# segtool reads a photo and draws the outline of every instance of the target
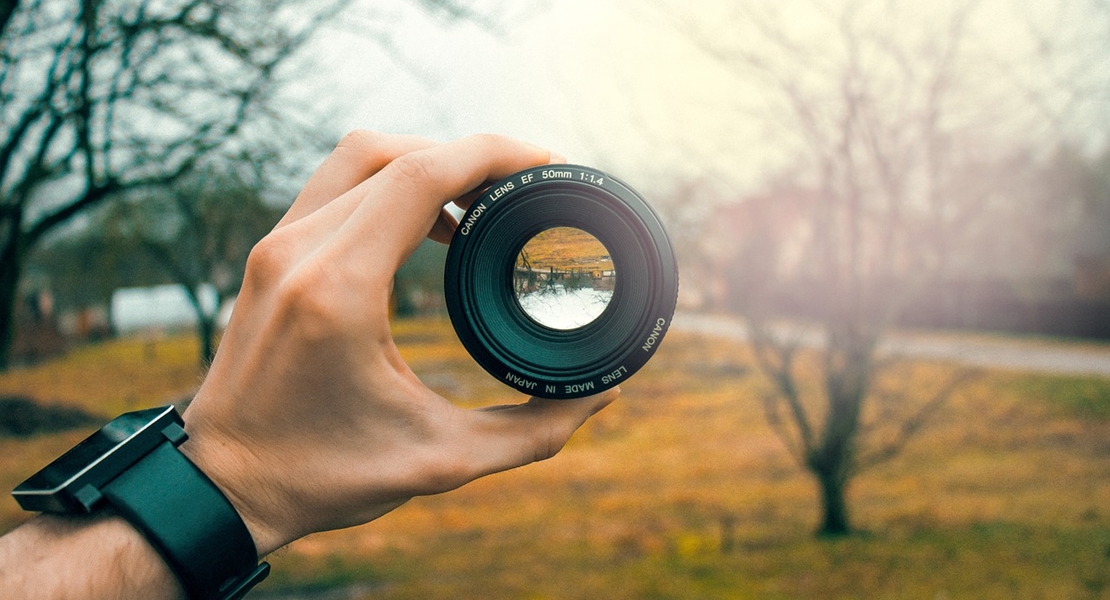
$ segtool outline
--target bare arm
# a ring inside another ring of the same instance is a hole
[[[0,538],[0,597],[16,599],[85,599],[89,600],[133,598],[170,599],[183,598],[183,592],[174,577],[151,546],[125,521],[116,516],[76,517],[41,515]]]

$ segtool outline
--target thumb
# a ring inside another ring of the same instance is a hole
[[[599,394],[571,400],[555,400],[533,397],[528,402],[517,405],[492,407],[471,411],[472,464],[478,468],[477,477],[514,468],[553,457],[565,445],[572,435],[585,421],[615,400],[620,394],[618,387]]]

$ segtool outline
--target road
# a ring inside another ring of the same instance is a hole
[[[955,361],[966,365],[1060,374],[1110,376],[1110,344],[1046,338],[1035,338],[982,333],[892,331],[880,346],[880,354]],[[747,339],[747,331],[741,319],[729,316],[684,312],[675,314],[673,328],[677,331],[688,331],[708,335],[715,335],[742,341]],[[798,328],[790,329],[789,334],[797,336],[803,344],[815,347],[822,344],[822,336],[816,328]]]

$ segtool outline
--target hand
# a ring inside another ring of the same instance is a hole
[[[403,361],[391,337],[387,308],[395,272],[426,236],[447,241],[456,223],[442,208],[448,201],[466,205],[481,185],[529,167],[552,162],[551,152],[503,137],[482,135],[440,145],[423,139],[356,132],[347,136],[314,174],[281,222],[252,251],[235,311],[207,378],[184,416],[190,440],[181,448],[223,489],[246,521],[261,556],[308,533],[364,523],[383,515],[414,496],[446,492],[481,476],[552,457],[588,417],[613,400],[618,391],[576,400],[531,399],[523,404],[491,410],[462,410],[424,386]]]

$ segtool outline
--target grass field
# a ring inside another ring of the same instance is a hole
[[[655,360],[623,386],[623,397],[585,426],[560,455],[550,461],[482,480],[440,497],[418,498],[369,526],[311,536],[272,556],[275,571],[260,593],[356,585],[364,598],[646,599],[689,598],[1110,598],[1110,380],[988,372],[960,390],[932,424],[895,459],[858,477],[849,493],[858,536],[824,541],[811,536],[817,521],[815,488],[764,422],[757,398],[768,388],[749,363],[742,345],[675,333],[668,336]],[[182,338],[157,342],[121,341],[79,351],[61,361],[0,376],[0,393],[25,393],[40,399],[76,404],[105,415],[178,398],[198,383],[193,341]],[[405,357],[428,385],[468,407],[514,399],[514,393],[481,371],[468,357],[444,320],[397,322],[394,331]],[[8,488],[84,435],[78,432],[0,442],[0,484]],[[894,377],[924,394],[952,371],[951,365],[908,363]],[[10,528],[25,518],[7,495],[0,502],[0,529]]]
[[[523,249],[522,254],[527,256],[527,263],[531,268],[541,270],[553,267],[558,270],[612,271],[614,267],[609,251],[602,243],[588,233],[572,227],[558,227],[543,231],[532,238]],[[517,266],[523,266],[522,256],[518,256]]]

